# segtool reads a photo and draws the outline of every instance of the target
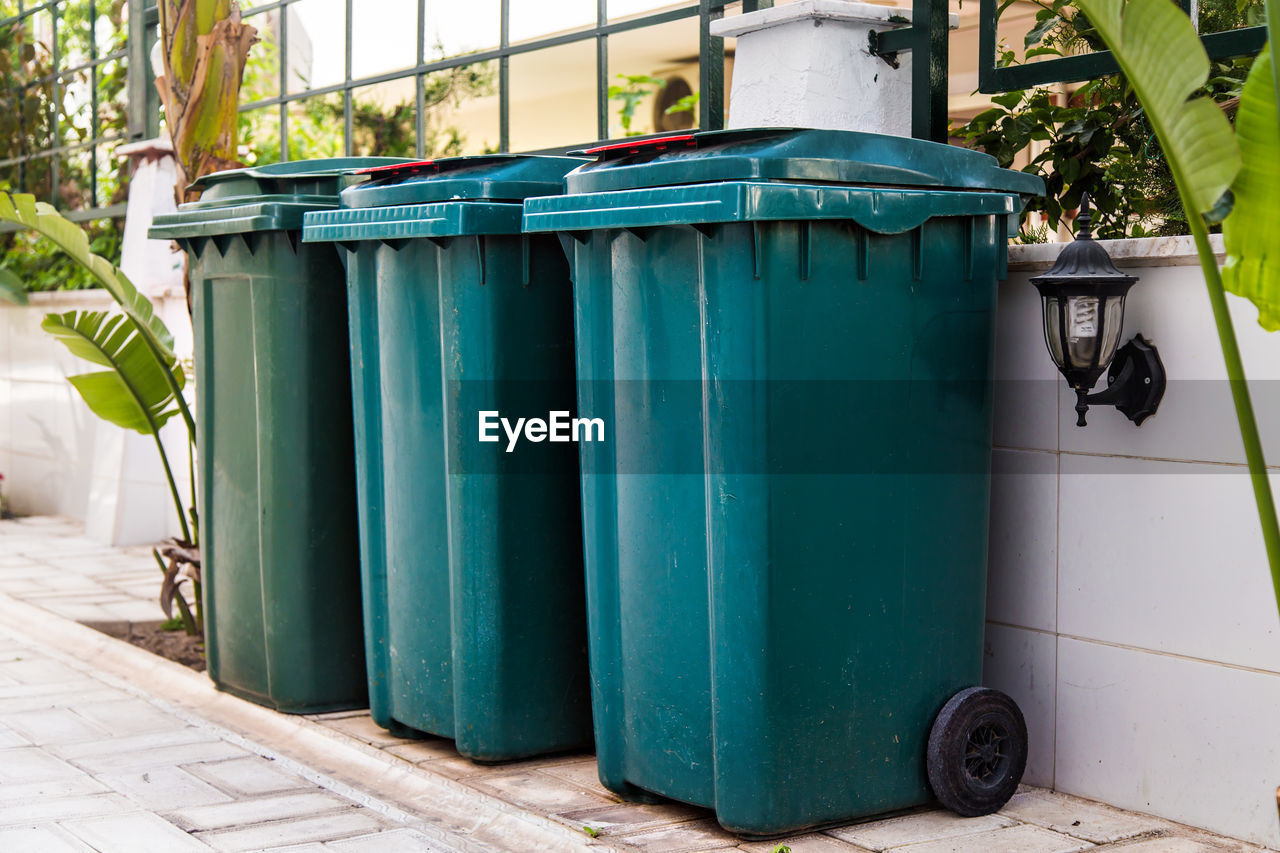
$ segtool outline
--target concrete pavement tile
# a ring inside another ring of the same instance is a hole
[[[4,726],[0,726],[0,750],[7,749],[13,747],[28,746],[32,744],[19,734]]]
[[[23,659],[0,662],[0,674],[11,678],[24,685],[72,684],[89,680],[86,675],[65,665],[58,661],[33,656],[25,657]]]
[[[121,698],[124,694],[109,688],[82,689],[74,690],[72,685],[47,685],[22,686],[0,690],[0,714],[10,713],[70,706],[81,703],[99,701],[111,701]],[[21,695],[2,695],[10,691],[16,694],[22,691]]]
[[[165,816],[177,825],[189,831],[217,830],[281,819],[316,814],[353,807],[349,801],[318,789],[316,791],[185,808],[171,812]]]
[[[1050,831],[1036,826],[1019,825],[993,831],[920,843],[900,848],[891,848],[896,853],[997,853],[1074,853],[1094,847],[1091,843]]]
[[[93,581],[92,586],[80,591],[71,592],[60,590],[50,590],[24,596],[24,600],[41,603],[43,605],[52,603],[73,604],[105,604],[132,600],[116,591],[107,589]]]
[[[43,710],[13,713],[0,716],[0,722],[21,734],[33,744],[58,744],[89,740],[98,740],[108,735],[107,731],[66,708],[56,708]]]
[[[324,844],[317,842],[303,844],[269,848],[263,851],[263,853],[327,853],[328,849]]]
[[[0,765],[0,783],[18,783],[37,782],[78,777],[82,775],[79,770],[39,747],[19,747],[5,750]]]
[[[232,802],[230,797],[182,769],[175,767],[162,767],[145,771],[125,774],[104,774],[99,779],[147,810],[161,812],[190,807]]]
[[[385,747],[385,751],[398,757],[414,763],[443,758],[459,758],[454,741],[442,738],[425,740],[406,742],[391,746]]]
[[[324,846],[328,850],[340,853],[447,853],[449,848],[441,846],[428,837],[411,829],[403,828],[389,830],[375,834],[362,836],[339,841],[330,842]]]
[[[963,818],[949,811],[936,810],[843,827],[827,831],[829,835],[841,840],[856,844],[874,851],[881,851],[904,845],[989,831],[1014,825],[1015,821],[997,815],[975,818]]]
[[[360,709],[350,710],[345,710],[304,715],[309,719],[316,721],[321,721],[361,716],[369,716],[371,712],[367,709]]]
[[[7,802],[0,804],[0,826],[30,825],[88,817],[136,812],[136,806],[117,794],[106,793],[84,796],[52,797],[47,799],[29,800],[18,802]]]
[[[611,800],[617,799],[617,795],[603,786],[599,779],[597,761],[593,758],[549,766],[542,771],[553,775],[577,785],[584,790],[604,797]]]
[[[813,833],[805,835],[769,841],[741,843],[738,849],[747,853],[771,853],[781,845],[790,848],[791,853],[867,853],[865,848],[821,834]]]
[[[576,810],[555,814],[555,818],[576,828],[589,826],[602,832],[613,833],[632,831],[707,818],[711,816],[709,810],[676,804],[649,804],[624,803],[600,807]]]
[[[1015,795],[1001,811],[1003,815],[1097,843],[1108,843],[1171,827],[1168,822],[1152,817],[1144,817],[1102,805],[1051,793],[1027,792]]]
[[[367,713],[359,716],[320,720],[321,724],[327,727],[344,733],[375,746],[387,746],[408,744],[418,742],[412,739],[396,737],[376,724]]]
[[[71,709],[81,716],[92,721],[114,736],[124,736],[187,728],[187,724],[179,718],[163,712],[143,699],[128,698],[116,701],[72,705]]]
[[[193,743],[73,759],[74,763],[92,773],[125,772],[141,770],[168,765],[180,766],[249,755],[246,751],[232,744],[220,741]]]
[[[63,824],[64,828],[89,844],[100,853],[184,853],[210,850],[208,846],[155,815],[143,812],[93,819],[70,821]]]
[[[584,791],[580,787],[566,781],[538,771],[518,771],[492,774],[466,779],[467,784],[494,794],[514,804],[543,813],[558,813],[598,805],[605,805],[609,802],[598,795]]]
[[[110,792],[110,788],[82,772],[77,776],[36,782],[0,784],[0,804],[31,799],[43,799]]]
[[[197,836],[203,841],[218,850],[234,852],[262,850],[268,848],[319,840],[329,840],[366,834],[381,828],[382,824],[365,810],[353,808],[339,813],[295,820],[280,821],[237,829],[203,833]]]
[[[1184,837],[1167,836],[1138,841],[1120,846],[1110,846],[1105,849],[1110,853],[1167,853],[1223,853],[1223,848]]]
[[[280,770],[269,761],[257,755],[225,761],[204,763],[185,768],[190,772],[211,783],[221,789],[237,796],[252,796],[292,790],[318,787],[306,779]]]
[[[704,820],[660,829],[618,836],[617,840],[636,847],[648,853],[697,853],[701,851],[735,847],[741,841],[724,830],[713,820]]]
[[[91,853],[91,848],[56,827],[50,826],[34,826],[0,829],[0,849],[8,853]]]
[[[161,747],[178,746],[206,742],[214,742],[219,740],[218,736],[205,730],[185,724],[182,728],[136,734],[117,737],[106,737],[96,740],[51,747],[52,751],[64,758],[71,759],[87,758],[111,754],[128,753]]]
[[[460,757],[442,758],[420,762],[417,766],[452,779],[461,779],[469,777],[484,778],[491,774],[494,769],[477,764],[459,756]]]

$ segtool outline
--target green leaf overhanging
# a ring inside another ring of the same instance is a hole
[[[80,227],[63,217],[50,204],[36,201],[34,196],[27,194],[8,194],[0,191],[0,220],[7,221],[37,232],[54,243],[75,261],[88,270],[121,307],[129,315],[153,338],[163,356],[167,358],[173,357],[173,336],[159,317],[155,315],[153,306],[149,299],[138,291],[123,273],[106,260],[91,251],[87,235]]]
[[[136,327],[140,340],[151,353],[157,364],[172,365],[175,360],[173,336],[159,316],[155,314],[151,301],[137,290],[124,273],[91,251],[87,235],[82,229],[62,216],[49,204],[37,201],[33,195],[0,193],[0,221],[7,221],[33,231],[50,240],[89,272],[113,298]],[[195,423],[186,402],[181,396],[181,382],[173,378],[172,372],[156,370],[164,378],[194,442]]]
[[[41,325],[44,330],[60,341],[77,357],[109,369],[102,371],[71,376],[69,380],[95,415],[116,425],[146,435],[154,435],[178,410],[169,381],[136,329],[124,315],[93,311],[73,311],[68,313],[46,315]],[[173,358],[166,368],[180,389],[185,380],[179,364]]]
[[[1218,107],[1205,98],[1191,98],[1206,83],[1210,66],[1207,55],[1188,17],[1170,0],[1077,0],[1078,5],[1111,49],[1119,67],[1134,90],[1158,136],[1176,182],[1196,215],[1213,209],[1240,169],[1240,152],[1229,121]]]
[[[1227,291],[1251,300],[1259,310],[1258,322],[1268,331],[1280,330],[1280,121],[1270,47],[1259,55],[1248,77],[1242,93],[1235,126],[1244,165],[1232,187],[1235,199],[1234,208],[1223,224],[1226,259],[1222,271],[1224,285]]]

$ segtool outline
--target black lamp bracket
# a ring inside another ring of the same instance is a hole
[[[1141,425],[1146,418],[1155,413],[1163,396],[1166,385],[1165,371],[1156,349],[1139,334],[1118,350],[1109,368],[1106,389],[1096,394],[1089,394],[1087,389],[1077,388],[1077,426],[1086,426],[1085,415],[1090,406],[1114,406],[1137,425]]]

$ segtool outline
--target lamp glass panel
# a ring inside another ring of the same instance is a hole
[[[1043,314],[1046,344],[1055,363],[1061,368],[1065,368],[1064,354],[1059,313],[1059,300],[1057,296],[1044,296],[1043,301]]]
[[[1113,296],[1106,298],[1105,313],[1103,320],[1100,365],[1109,365],[1114,357],[1123,329],[1124,296]]]

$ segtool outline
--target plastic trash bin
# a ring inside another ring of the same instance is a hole
[[[1027,195],[1043,191],[1038,177],[998,169],[993,159],[977,152],[909,139],[839,131],[750,130],[685,134],[592,148],[597,161],[568,175],[565,195],[526,200],[525,231],[559,231],[574,266],[580,416],[605,420],[606,442],[580,445],[595,734],[602,782],[626,798],[661,796],[713,808],[726,829],[764,837],[914,806],[933,798],[969,815],[994,811],[1013,792],[1025,762],[1025,724],[1011,699],[976,686],[982,674],[991,425],[991,365],[996,284],[1006,271],[1006,238]]]
[[[177,240],[188,254],[195,344],[199,501],[208,673],[220,689],[285,712],[306,713],[362,707],[366,701],[346,315],[346,296],[341,261],[332,246],[300,246],[303,212],[337,206],[338,192],[351,181],[343,172],[392,161],[385,158],[349,158],[288,163],[222,172],[201,178],[202,199],[155,219],[149,236]]]
[[[404,736],[423,732],[456,739],[459,753],[480,761],[501,761],[589,745],[591,736],[576,448],[569,444],[526,444],[508,453],[506,436],[492,443],[479,441],[479,413],[491,410],[513,420],[575,409],[572,295],[565,258],[553,235],[521,235],[522,198],[561,191],[564,173],[585,161],[571,158],[499,155],[443,159],[374,171],[368,182],[342,193],[342,209],[308,214],[303,239],[308,245],[329,240],[343,245],[347,258],[370,704],[376,723]]]

